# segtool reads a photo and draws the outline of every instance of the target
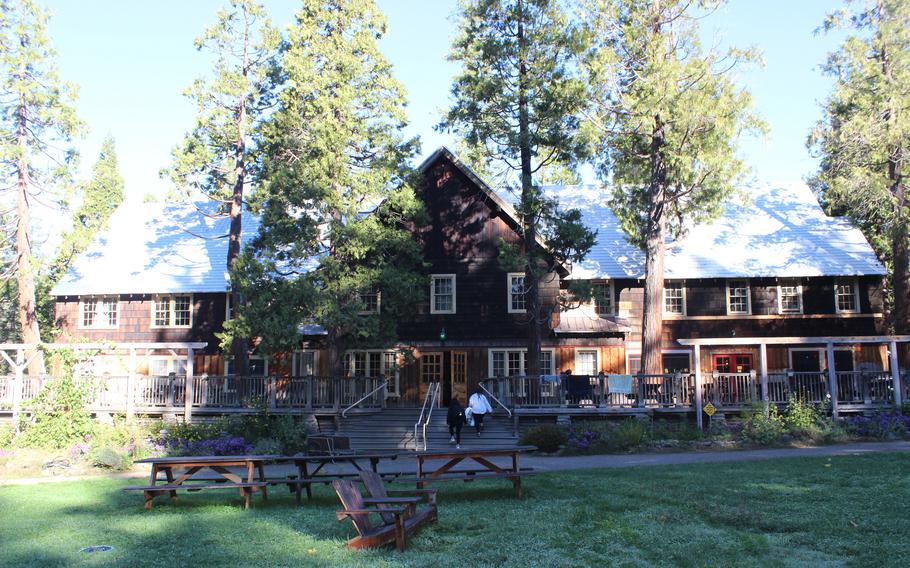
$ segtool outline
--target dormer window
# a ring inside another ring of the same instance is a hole
[[[784,314],[792,313],[797,314],[802,313],[803,309],[802,302],[802,290],[801,286],[798,282],[790,280],[782,280],[778,286],[778,303],[779,313]]]
[[[93,297],[91,298],[85,298],[80,301],[80,310],[79,327],[85,329],[113,329],[118,327],[118,309],[119,303],[116,297]]]
[[[674,315],[685,316],[685,288],[682,281],[666,281],[664,287],[664,313],[668,315]]]
[[[837,313],[859,313],[859,298],[857,281],[854,279],[837,279],[835,282],[835,304]]]
[[[456,313],[456,278],[455,274],[435,274],[431,276],[430,302],[431,314],[452,314]]]
[[[507,288],[508,292],[507,296],[508,308],[508,313],[525,313],[526,309],[525,278],[525,273],[509,273],[507,276]]]
[[[751,313],[751,309],[750,288],[747,280],[729,280],[726,287],[727,303],[727,313],[730,315],[746,315]]]

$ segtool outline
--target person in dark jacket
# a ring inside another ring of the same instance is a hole
[[[461,430],[465,422],[465,418],[464,409],[457,397],[453,397],[448,408],[447,421],[451,438],[450,443],[456,443],[456,449],[460,449]]]

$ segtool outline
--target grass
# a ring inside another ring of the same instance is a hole
[[[183,494],[175,505],[163,500],[151,512],[143,510],[141,495],[118,490],[127,482],[103,479],[22,486],[0,486],[0,566],[509,566],[886,566],[910,566],[910,475],[910,454],[878,454],[859,456],[605,470],[540,475],[525,480],[525,499],[515,500],[506,481],[440,484],[440,522],[419,532],[403,555],[389,549],[364,552],[347,551],[343,543],[353,532],[350,522],[337,523],[333,516],[338,503],[328,488],[318,488],[313,501],[297,508],[286,490],[275,488],[264,506],[257,497],[253,510],[242,511],[238,495],[228,491]],[[105,544],[115,546],[114,552],[78,553],[80,547]]]

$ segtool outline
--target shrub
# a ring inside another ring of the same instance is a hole
[[[640,445],[646,440],[649,430],[649,425],[646,421],[635,418],[628,418],[622,422],[613,434],[613,441],[615,448],[623,450],[630,449]]]
[[[863,416],[856,416],[849,418],[846,422],[846,427],[847,431],[854,435],[863,437],[886,438],[901,435],[906,435],[910,426],[910,418],[897,411],[889,411],[887,412],[878,412],[871,417]]]
[[[8,448],[12,446],[15,438],[15,430],[12,424],[0,424],[0,448]]]
[[[784,431],[784,422],[775,405],[764,403],[756,403],[743,413],[743,424],[742,437],[747,442],[760,445],[769,445],[779,440]]]
[[[276,440],[269,438],[262,438],[257,441],[253,447],[252,452],[258,455],[262,455],[281,454],[283,450],[281,443]]]
[[[301,421],[296,421],[292,416],[286,415],[273,420],[270,426],[270,434],[279,444],[279,453],[290,455],[306,451],[307,433],[305,423]]]
[[[129,456],[120,453],[110,446],[102,446],[89,452],[88,458],[93,466],[107,469],[120,470],[126,469],[131,465],[132,461]]]
[[[522,437],[520,443],[524,445],[531,445],[535,446],[541,451],[549,453],[558,451],[561,446],[567,443],[568,439],[566,430],[562,427],[554,424],[544,424],[532,428],[525,433]]]
[[[25,404],[25,408],[30,411],[32,417],[24,423],[23,432],[17,440],[18,444],[27,447],[54,449],[62,449],[83,440],[85,436],[91,434],[93,426],[91,417],[85,409],[87,398],[87,385],[77,385],[70,374],[66,374],[58,379],[49,381],[34,399]]]
[[[654,420],[651,425],[649,436],[650,440],[663,440],[672,439],[684,441],[690,441],[699,440],[704,437],[704,433],[696,426],[688,422],[680,422],[676,423],[665,420]]]
[[[606,443],[610,438],[611,430],[609,423],[605,421],[581,421],[572,424],[568,431],[567,444],[569,448],[585,452],[589,451],[594,452],[607,450]]]
[[[791,398],[783,418],[784,425],[787,432],[796,438],[817,441],[825,438],[834,429],[834,424],[827,416],[823,406],[809,403],[801,398]]]

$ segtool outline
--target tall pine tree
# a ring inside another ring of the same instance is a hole
[[[277,110],[263,127],[263,177],[255,202],[262,212],[260,233],[243,263],[243,280],[250,301],[233,327],[235,332],[260,336],[266,349],[279,350],[299,347],[298,325],[311,322],[325,327],[333,374],[341,373],[343,350],[358,346],[383,347],[395,340],[397,320],[422,296],[423,284],[421,252],[407,229],[412,219],[420,220],[422,209],[411,188],[412,173],[407,164],[416,152],[416,141],[404,139],[402,132],[406,124],[404,92],[378,46],[387,24],[372,0],[304,0],[283,49]]]
[[[230,0],[229,6],[219,11],[216,24],[196,40],[197,49],[210,51],[214,55],[211,76],[198,79],[185,94],[197,104],[196,125],[173,152],[174,163],[168,173],[175,184],[191,199],[201,193],[220,205],[217,214],[230,216],[229,242],[226,264],[229,273],[233,274],[241,253],[242,216],[246,189],[253,182],[255,161],[253,154],[258,146],[256,129],[273,99],[272,86],[269,74],[273,69],[280,42],[280,34],[271,24],[263,7],[252,0]],[[231,354],[236,374],[247,374],[249,342],[245,335],[233,334],[231,338]],[[235,312],[243,310],[243,296],[232,274],[231,304]]]
[[[665,252],[668,240],[681,236],[689,224],[710,220],[721,213],[724,200],[734,191],[745,169],[736,154],[736,141],[746,131],[763,129],[762,123],[750,112],[751,96],[735,85],[729,73],[738,63],[755,58],[753,53],[733,50],[724,55],[702,48],[698,34],[698,22],[703,10],[717,7],[721,2],[706,0],[692,3],[676,0],[585,0],[582,13],[591,43],[584,65],[592,97],[586,126],[596,146],[596,162],[603,181],[613,184],[612,207],[632,241],[642,247],[646,256],[642,341],[642,372],[653,374],[663,373],[661,349]]]
[[[54,315],[54,299],[49,292],[70,267],[74,259],[88,247],[96,234],[106,228],[110,217],[124,199],[124,181],[118,170],[115,143],[113,137],[109,136],[103,141],[99,156],[92,169],[92,176],[88,181],[80,184],[81,202],[72,215],[72,228],[63,234],[55,256],[40,279],[38,286],[39,318],[42,328],[49,330],[55,326]]]
[[[863,0],[852,14],[845,9],[832,14],[825,22],[824,29],[849,28],[852,32],[840,48],[829,56],[824,71],[835,79],[835,87],[824,106],[824,116],[810,136],[809,145],[822,158],[819,174],[810,182],[834,213],[848,215],[860,226],[881,257],[890,266],[892,289],[892,321],[896,333],[910,333],[910,196],[907,191],[907,169],[910,165],[910,27],[910,2],[894,0]]]
[[[0,166],[4,180],[15,196],[16,247],[15,264],[21,334],[22,342],[37,343],[41,342],[35,281],[37,264],[32,251],[32,209],[35,204],[51,204],[59,195],[59,189],[69,183],[75,166],[76,152],[68,145],[82,127],[73,107],[75,87],[59,78],[54,60],[56,55],[47,36],[48,13],[31,0],[5,0],[0,3]],[[38,355],[28,371],[34,374],[44,372],[44,359]]]
[[[540,375],[541,332],[551,320],[541,301],[539,284],[544,275],[554,269],[550,259],[560,262],[581,260],[594,244],[595,235],[582,226],[578,210],[561,211],[557,201],[544,195],[537,178],[542,168],[556,164],[574,164],[578,159],[582,149],[577,132],[585,95],[584,85],[572,72],[576,56],[582,46],[581,33],[569,23],[557,0],[463,0],[460,6],[459,31],[450,58],[463,66],[452,87],[453,105],[441,126],[465,137],[467,147],[485,152],[487,160],[501,162],[517,174],[520,197],[518,209],[522,225],[522,245],[518,255],[507,255],[525,274],[524,282],[528,330],[527,375]]]

